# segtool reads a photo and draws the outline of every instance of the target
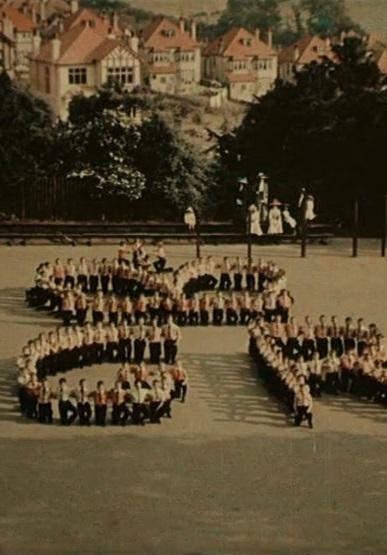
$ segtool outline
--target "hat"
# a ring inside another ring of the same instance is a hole
[[[271,201],[271,206],[280,206],[283,204],[277,199],[273,199],[272,203]]]
[[[239,177],[238,180],[239,183],[242,183],[247,184],[248,182],[248,181],[246,177]]]
[[[193,212],[193,208],[192,207],[188,207],[186,210],[186,212]]]
[[[257,211],[257,208],[255,204],[251,204],[248,208],[248,209],[250,212],[254,212]]]

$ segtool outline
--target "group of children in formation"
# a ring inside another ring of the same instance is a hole
[[[361,317],[355,324],[351,317],[347,317],[342,325],[334,315],[329,323],[323,314],[315,326],[308,315],[300,326],[293,316],[286,323],[278,316],[270,324],[260,317],[249,326],[250,343],[249,352],[256,364],[258,376],[263,379],[271,393],[281,400],[290,412],[295,415],[295,424],[299,426],[304,418],[313,427],[312,409],[313,405],[313,397],[321,397],[323,393],[334,394],[349,393],[387,406],[387,354],[383,337],[375,324],[366,325]]]
[[[78,418],[80,425],[90,425],[93,411],[96,425],[105,426],[109,404],[111,408],[111,423],[125,425],[130,421],[134,424],[143,424],[148,420],[153,423],[160,423],[163,416],[171,418],[171,402],[176,399],[185,402],[188,386],[188,373],[177,358],[178,348],[181,337],[179,328],[173,323],[166,325],[164,330],[155,331],[153,327],[145,327],[141,321],[133,337],[131,329],[125,324],[116,332],[112,326],[104,326],[100,322],[95,327],[88,323],[83,327],[60,327],[55,331],[40,334],[38,338],[27,343],[17,361],[18,369],[18,390],[21,412],[26,416],[44,423],[53,423],[53,400],[57,399],[60,422],[64,425],[70,425]],[[80,379],[77,387],[70,389],[64,376],[66,371],[104,363],[121,363],[113,386],[109,388],[99,379],[94,390],[90,390],[85,378]],[[61,374],[57,388],[53,391],[49,377]]]
[[[160,326],[164,325],[170,316],[179,326],[216,325],[245,325],[262,313],[280,309],[284,313],[290,310],[293,300],[286,289],[285,275],[275,264],[261,259],[249,261],[240,257],[217,260],[210,256],[185,263],[175,270],[167,267],[164,247],[159,244],[158,256],[152,267],[144,268],[141,264],[142,257],[135,253],[140,245],[136,242],[131,261],[121,245],[117,259],[87,262],[83,257],[77,264],[71,258],[64,263],[58,258],[53,265],[46,261],[37,268],[35,286],[27,292],[27,300],[31,306],[49,309],[61,316],[65,325],[76,323],[81,327],[87,322],[108,322],[115,326],[125,322],[132,326],[142,320],[146,323],[156,323]]]

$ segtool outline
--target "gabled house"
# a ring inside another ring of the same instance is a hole
[[[140,50],[144,63],[144,79],[151,89],[162,92],[174,94],[183,94],[195,92],[201,78],[201,51],[200,46],[196,39],[196,22],[191,22],[189,31],[186,28],[184,20],[180,18],[179,23],[163,18],[158,18],[143,29],[140,35]]]
[[[31,59],[31,85],[34,91],[44,97],[51,107],[55,115],[65,120],[68,114],[68,106],[73,96],[77,94],[91,95],[99,89],[106,81],[119,81],[126,89],[131,90],[140,84],[140,64],[138,54],[138,41],[136,37],[126,36],[119,36],[98,32],[100,28],[94,28],[87,19],[52,39],[40,44],[40,39],[36,37],[34,54]]]
[[[32,20],[9,4],[0,4],[0,32],[3,38],[0,41],[0,59],[3,59],[4,69],[7,65],[7,70],[11,78],[27,81],[29,77],[29,57],[33,48],[33,38],[36,27]]]
[[[202,54],[202,73],[204,79],[213,80],[227,86],[229,97],[235,100],[251,102],[256,97],[262,96],[272,88],[277,76],[277,55],[272,46],[272,34],[269,30],[267,43],[261,40],[259,29],[252,33],[243,28],[235,27],[207,45]]]
[[[281,50],[278,57],[279,72],[279,78],[284,81],[293,82],[296,72],[300,71],[306,65],[312,62],[318,62],[327,57],[333,60],[334,56],[331,47],[331,43],[329,38],[323,39],[318,36],[305,36],[295,43]]]

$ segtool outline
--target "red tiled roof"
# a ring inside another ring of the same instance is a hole
[[[235,27],[213,41],[206,47],[203,53],[204,56],[219,55],[226,57],[232,57],[235,59],[243,59],[253,57],[267,58],[273,56],[276,54],[272,48],[262,41],[254,34],[241,27]]]
[[[117,47],[121,46],[135,55],[129,47],[122,44],[118,39],[110,39],[99,34],[94,29],[87,25],[80,24],[59,36],[60,43],[60,55],[58,59],[55,63],[64,65],[73,64],[86,64],[91,63],[96,60],[102,60],[113,50]],[[47,63],[51,61],[51,55],[52,49],[51,40],[43,44],[38,55],[33,59]]]
[[[382,73],[387,74],[387,48],[381,52],[378,53],[376,57],[376,59],[379,69]]]
[[[67,31],[77,26],[86,22],[92,23],[92,27],[95,32],[100,34],[107,35],[112,26],[110,21],[108,17],[103,17],[99,15],[92,10],[87,8],[81,8],[69,17],[64,20],[64,30]]]
[[[141,31],[141,38],[143,47],[147,49],[152,49],[156,51],[173,49],[188,50],[194,50],[199,46],[198,42],[193,39],[187,31],[182,32],[178,24],[165,18],[160,18],[153,21]]]
[[[297,42],[280,51],[278,59],[279,63],[289,63],[306,64],[319,59],[323,56],[332,57],[332,51],[325,40],[317,36],[305,36]],[[298,47],[298,55],[296,60],[295,58],[295,52]],[[323,52],[319,52],[319,48],[323,50]]]
[[[12,23],[17,32],[32,32],[35,28],[33,21],[13,7],[7,4],[2,4],[0,7],[0,19],[8,18]]]

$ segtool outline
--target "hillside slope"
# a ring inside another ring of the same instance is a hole
[[[195,13],[202,12],[206,12],[211,13],[218,10],[222,10],[226,4],[227,0],[129,0],[133,6],[154,11],[158,13],[162,12],[167,14],[189,16]],[[347,4],[350,12],[354,20],[358,22],[367,30],[371,32],[387,35],[387,0],[347,0]]]

